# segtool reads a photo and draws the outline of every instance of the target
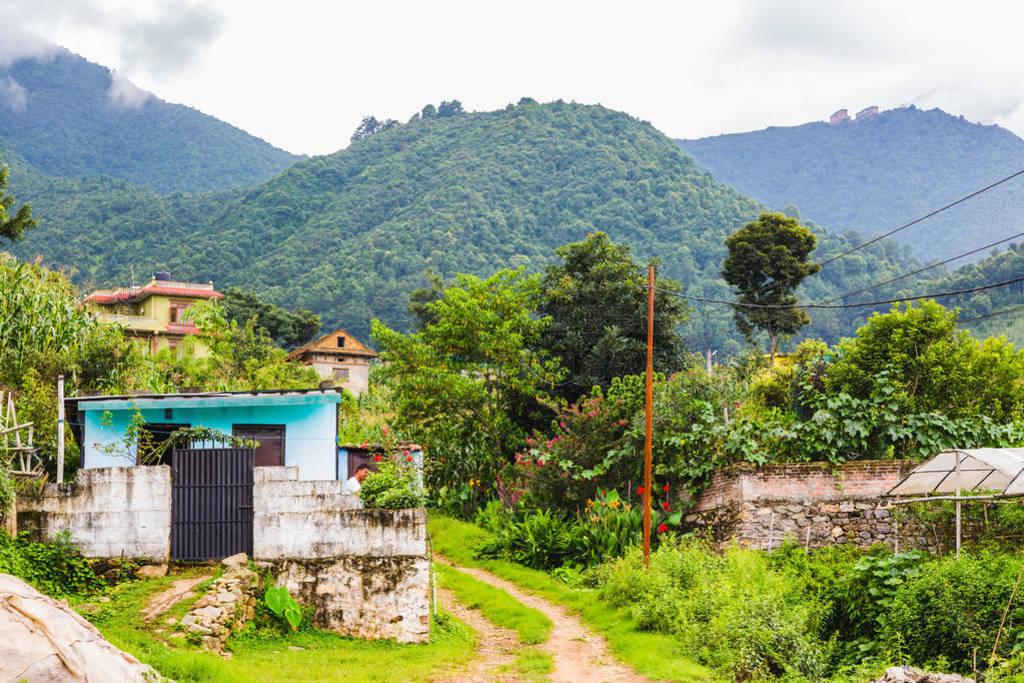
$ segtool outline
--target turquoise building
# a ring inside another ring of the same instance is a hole
[[[303,480],[323,480],[345,478],[348,473],[339,470],[337,442],[337,406],[341,397],[336,389],[311,389],[247,392],[216,392],[122,396],[92,396],[67,399],[68,419],[80,448],[83,468],[120,467],[139,463],[137,449],[126,436],[133,421],[151,435],[146,441],[154,445],[166,440],[171,433],[182,427],[204,427],[258,441],[255,466],[287,465],[299,467],[299,478]],[[169,464],[169,449],[162,461]],[[209,448],[215,444],[192,444]]]

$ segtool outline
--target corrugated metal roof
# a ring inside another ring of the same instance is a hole
[[[1024,495],[1024,448],[980,448],[976,449],[954,449],[941,452],[917,467],[886,495],[905,495],[954,494],[959,490],[961,494],[987,492],[1011,495]]]

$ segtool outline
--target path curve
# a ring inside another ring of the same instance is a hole
[[[484,617],[479,610],[471,609],[460,602],[450,590],[437,586],[436,590],[438,599],[444,609],[472,628],[477,633],[476,656],[465,670],[453,675],[444,675],[430,679],[436,683],[475,683],[481,681],[490,681],[509,683],[520,680],[514,674],[510,673],[515,651],[522,647],[514,630],[497,627]]]
[[[484,582],[504,590],[525,605],[544,613],[554,623],[550,639],[540,646],[553,656],[554,669],[550,677],[556,683],[576,683],[581,681],[620,682],[648,682],[651,680],[638,674],[630,667],[618,661],[612,654],[606,641],[583,624],[579,617],[570,613],[564,606],[554,604],[541,597],[526,592],[513,583],[492,574],[484,569],[461,567],[435,554],[435,560],[443,562]]]
[[[176,579],[169,588],[153,595],[148,599],[142,613],[143,618],[147,621],[151,621],[181,601],[193,595],[195,586],[212,576],[212,572],[195,577]]]

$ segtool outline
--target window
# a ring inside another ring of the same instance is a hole
[[[349,368],[334,368],[333,373],[335,379],[340,380],[349,380]]]
[[[170,304],[170,312],[169,316],[170,322],[174,323],[183,322],[181,315],[184,311],[188,309],[192,302],[172,301]]]
[[[345,347],[345,337],[341,336],[338,336],[336,342],[337,340],[337,347],[341,348]]]

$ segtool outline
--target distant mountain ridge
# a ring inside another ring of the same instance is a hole
[[[458,108],[425,108],[422,115],[357,141],[338,152],[301,161],[259,186],[207,193],[163,195],[109,178],[85,180],[54,179],[29,169],[11,175],[19,201],[32,201],[42,224],[12,250],[23,259],[41,255],[46,263],[67,266],[80,284],[127,283],[133,265],[136,274],[168,269],[175,277],[242,286],[287,309],[300,305],[323,316],[325,328],[342,327],[364,340],[373,316],[396,328],[408,329],[407,295],[425,284],[428,268],[449,279],[459,272],[488,275],[501,268],[522,266],[532,272],[555,260],[554,249],[598,229],[633,248],[640,259],[661,258],[660,272],[681,281],[689,294],[714,298],[732,298],[720,274],[725,235],[756,217],[765,207],[702,172],[663,133],[629,115],[599,107],[560,102],[542,104],[527,99],[496,111],[467,113]],[[818,301],[914,267],[908,248],[886,239],[840,261],[803,285],[801,296]],[[685,333],[696,347],[740,350],[729,307],[697,305]],[[851,310],[816,312],[807,334],[832,339],[851,332],[869,311]],[[814,228],[819,237],[819,259],[852,247],[851,240]]]
[[[39,171],[55,176],[73,178],[113,177],[163,193],[178,191],[194,192],[223,189],[263,182],[301,158],[188,106],[169,103],[139,89],[105,67],[90,62],[61,48],[51,58],[23,59],[0,71],[0,136]]]
[[[1024,168],[1024,140],[999,126],[975,124],[937,109],[921,110],[912,106],[833,124],[822,122],[678,141],[679,147],[719,180],[779,211],[788,205],[798,206],[801,215],[836,232],[853,230],[865,237],[885,232]],[[1024,230],[1024,178],[1018,178],[893,237],[912,246],[921,260],[942,259]]]

